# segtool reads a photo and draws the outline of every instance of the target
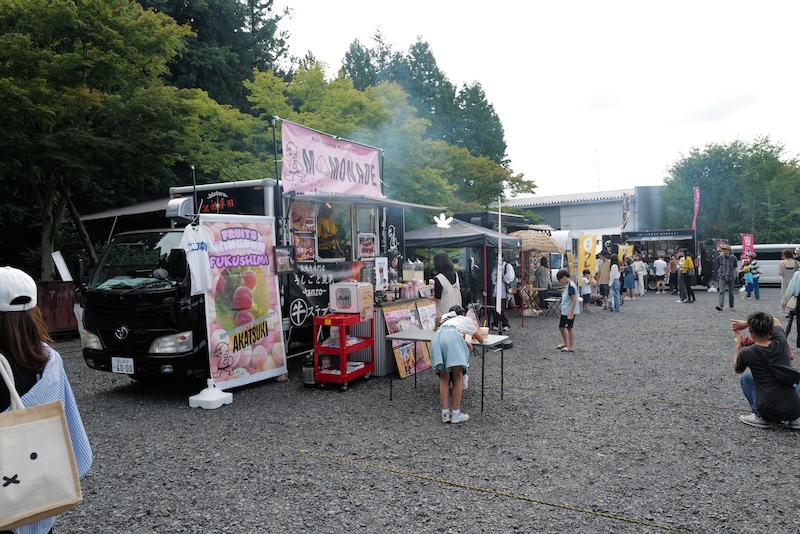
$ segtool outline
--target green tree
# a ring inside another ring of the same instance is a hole
[[[296,122],[298,114],[290,104],[286,89],[286,83],[271,71],[265,72],[260,72],[256,70],[252,81],[245,81],[244,85],[248,92],[247,98],[253,110],[261,121],[270,124],[273,116]]]
[[[474,157],[484,156],[501,165],[507,165],[506,146],[503,126],[493,106],[487,101],[485,93],[479,83],[475,82],[470,85],[465,85],[459,92],[456,103],[459,110],[459,118],[450,141],[453,145],[466,148]]]
[[[259,179],[274,175],[274,154],[272,148],[272,138],[259,119],[230,106],[218,104],[202,90],[184,90],[179,92],[184,106],[183,119],[186,123],[180,143],[182,150],[182,161],[184,165],[192,164],[196,167],[203,181],[211,182]],[[162,186],[160,193],[168,189]]]
[[[369,49],[357,40],[353,42],[345,56],[343,67],[344,75],[352,80],[355,88],[361,90],[385,81],[395,81],[408,93],[410,104],[416,108],[418,117],[429,120],[430,125],[425,135],[428,139],[445,141],[451,145],[466,148],[474,157],[485,156],[503,166],[509,166],[506,154],[506,144],[503,126],[493,107],[488,101],[481,85],[477,81],[465,86],[456,94],[455,88],[438,66],[428,42],[419,41],[412,46],[406,56],[394,52],[379,31],[373,37],[374,47]]]
[[[143,10],[139,4],[125,0],[52,1],[48,0],[8,0],[0,4],[0,98],[5,104],[0,110],[0,150],[4,155],[0,178],[5,191],[22,198],[34,199],[42,223],[40,276],[43,281],[52,279],[51,254],[54,235],[68,208],[75,217],[77,211],[72,204],[71,192],[91,191],[95,183],[107,179],[105,161],[115,165],[122,159],[108,149],[123,144],[127,126],[118,128],[116,139],[103,130],[122,114],[135,121],[136,117],[119,109],[130,100],[134,101],[133,110],[144,101],[155,107],[161,90],[157,79],[165,70],[166,62],[177,53],[189,30],[177,25],[166,16]],[[168,144],[145,155],[153,161],[170,159],[172,152]],[[142,177],[138,174],[124,178],[133,181]]]
[[[393,51],[391,45],[387,42],[379,29],[373,36],[374,47],[370,49],[363,45],[357,39],[352,42],[345,56],[342,68],[344,75],[352,80],[355,88],[359,90],[365,90],[368,86],[373,86],[385,81],[394,81],[399,83],[410,79],[410,72],[408,61],[399,53]]]
[[[343,72],[353,83],[354,87],[358,90],[362,91],[369,87],[377,84],[379,79],[377,66],[374,64],[372,51],[363,45],[356,39],[351,43],[349,48],[345,55],[343,66]]]
[[[408,79],[398,81],[409,94],[409,102],[417,110],[418,116],[430,120],[431,126],[426,134],[430,139],[447,141],[452,143],[455,135],[453,129],[458,117],[458,110],[456,104],[456,92],[455,88],[438,66],[428,43],[420,41],[411,46],[407,57],[408,69],[407,73]]]
[[[242,85],[243,80],[250,79],[254,68],[262,70],[275,69],[288,52],[287,43],[288,34],[279,30],[278,25],[289,10],[273,14],[273,0],[203,0],[199,1],[171,0],[140,0],[143,6],[168,15],[180,24],[193,28],[193,35],[187,35],[185,51],[169,63],[170,72],[165,81],[180,88],[199,88],[205,90],[215,101],[243,109],[247,106],[246,93]]]
[[[514,192],[532,192],[534,185],[486,156],[474,156],[466,148],[453,146],[441,140],[435,141],[425,137],[431,121],[419,117],[414,107],[410,105],[408,95],[399,84],[388,81],[359,92],[343,72],[334,80],[327,82],[323,66],[317,63],[308,70],[301,67],[287,86],[273,73],[258,73],[252,83],[247,84],[253,109],[261,113],[261,120],[271,120],[273,114],[308,127],[368,145],[382,148],[387,156],[383,160],[384,193],[391,198],[415,203],[447,206],[453,211],[470,211],[482,209],[494,202],[508,189]],[[415,225],[416,215],[409,216],[411,226]],[[425,213],[425,224],[429,218]]]
[[[785,160],[784,146],[774,143],[766,136],[749,143],[739,140],[724,144],[709,143],[703,150],[694,148],[672,166],[666,179],[663,197],[666,208],[665,221],[669,228],[690,227],[693,215],[693,187],[699,187],[701,200],[698,218],[698,228],[705,237],[724,238],[737,243],[742,233],[753,234],[757,242],[791,241],[800,236],[800,225],[795,217],[799,213],[793,200],[800,191],[800,175],[795,159]]]
[[[249,56],[247,63],[249,69],[256,69],[263,71],[272,69],[279,73],[279,62],[288,56],[288,47],[287,40],[289,36],[288,32],[279,30],[279,22],[291,13],[290,9],[286,8],[279,14],[274,13],[274,0],[245,0],[245,30],[247,34],[247,48]]]

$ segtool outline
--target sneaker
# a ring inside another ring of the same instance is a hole
[[[449,410],[448,412],[444,413],[441,414],[441,417],[442,423],[451,423],[451,414]]]
[[[746,415],[741,415],[739,419],[742,423],[759,428],[771,428],[772,424],[768,421],[758,416],[754,412]]]
[[[470,417],[467,413],[463,412],[462,412],[458,414],[452,414],[450,418],[450,422],[453,424],[456,424],[468,421]]]
[[[508,331],[510,330],[510,326],[507,325],[502,328],[502,331]]]
[[[469,378],[467,374],[462,374],[462,389],[464,390],[468,389],[469,382]]]
[[[798,418],[792,421],[788,421],[785,426],[790,429],[796,430],[800,430],[800,418]]]
[[[718,305],[714,307],[718,311],[722,311],[723,309],[723,307]]]
[[[687,301],[683,299],[681,299],[675,302],[680,303],[684,303]]]

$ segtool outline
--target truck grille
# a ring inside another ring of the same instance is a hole
[[[93,295],[97,297],[87,301],[85,312],[85,327],[98,333],[106,350],[121,354],[142,354],[147,352],[154,339],[177,332],[175,322],[171,312],[171,307],[164,304],[162,296],[155,303],[139,297],[128,299],[132,302],[119,302],[126,299],[116,295]]]

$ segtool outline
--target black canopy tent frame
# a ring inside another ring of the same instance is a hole
[[[521,250],[521,239],[507,235],[499,236],[497,231],[479,226],[456,219],[450,223],[450,228],[444,228],[434,225],[405,233],[405,249],[412,249],[419,248],[428,249],[430,258],[430,248],[483,248],[483,293],[488,296],[488,290],[487,249],[500,246],[504,249]]]

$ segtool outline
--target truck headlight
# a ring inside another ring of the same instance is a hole
[[[153,354],[172,354],[190,351],[193,347],[193,339],[191,330],[158,338],[153,341],[150,347],[149,352]]]
[[[88,331],[84,329],[81,333],[82,339],[83,348],[86,348],[98,350],[102,350],[103,346],[99,336]]]

